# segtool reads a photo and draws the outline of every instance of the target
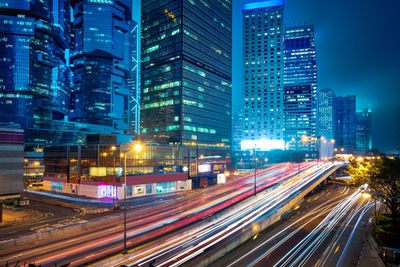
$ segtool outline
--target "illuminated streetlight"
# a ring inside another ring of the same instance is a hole
[[[360,156],[360,157],[357,158],[357,161],[361,162],[362,160],[363,162],[364,158]]]
[[[40,162],[39,161],[35,161],[34,164],[34,166],[39,166],[40,164]]]
[[[111,149],[111,150],[115,151],[116,150],[116,146],[112,146]]]
[[[304,142],[308,142],[309,139],[308,136],[304,135],[301,137],[301,140],[304,144]]]
[[[363,193],[360,195],[366,199],[371,198],[371,194],[369,193],[363,192],[365,193]]]
[[[135,144],[134,147],[134,151],[138,152],[142,151],[143,147],[141,144]]]
[[[126,242],[127,240],[127,229],[126,212],[127,208],[126,207],[126,198],[127,188],[126,169],[127,159],[127,155],[129,152],[128,150],[125,155],[123,154],[120,155],[124,158],[124,245],[123,254],[126,254],[127,252]],[[141,144],[135,144],[133,148],[134,152],[138,152],[142,151],[143,147]]]

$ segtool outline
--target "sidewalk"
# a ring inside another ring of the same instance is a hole
[[[357,266],[362,267],[368,266],[379,267],[384,267],[386,266],[379,256],[377,252],[378,247],[375,241],[371,235],[371,229],[369,229],[367,233],[365,235],[363,239],[363,246]]]
[[[36,210],[34,210],[27,208],[22,208],[19,210],[15,210],[3,208],[3,220],[4,221],[0,222],[0,227],[10,226],[20,224],[32,222],[40,219],[46,216],[46,213],[43,213]]]

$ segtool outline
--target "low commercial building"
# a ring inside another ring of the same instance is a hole
[[[103,144],[91,145],[61,146],[45,147],[44,152],[44,161],[45,169],[43,181],[43,189],[50,191],[86,197],[97,198],[123,199],[124,194],[125,172],[126,174],[127,198],[131,197],[192,189],[192,184],[196,183],[191,178],[205,177],[207,185],[209,178],[214,176],[225,171],[226,161],[222,155],[209,155],[201,154],[201,148],[192,148],[181,146],[176,146],[132,143],[127,145],[107,145]]]
[[[23,179],[24,155],[24,131],[19,129],[7,128],[0,128],[0,195],[9,195],[18,194],[22,192],[24,187]]]

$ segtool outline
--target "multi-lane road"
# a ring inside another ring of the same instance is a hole
[[[156,261],[158,266],[178,266],[194,259],[198,255],[233,238],[238,238],[245,227],[254,227],[255,232],[258,221],[275,212],[326,172],[331,169],[334,165],[330,163],[320,163],[310,162],[302,165],[300,174],[297,165],[280,164],[259,172],[257,176],[257,196],[253,197],[254,176],[250,175],[225,184],[197,191],[173,202],[151,206],[147,206],[139,211],[131,209],[128,214],[128,245],[131,249],[127,255],[119,255],[123,245],[122,218],[114,217],[108,220],[104,218],[104,223],[100,226],[71,234],[54,238],[50,237],[39,242],[27,243],[23,245],[2,250],[0,254],[0,265],[8,263],[32,263],[45,265],[62,264],[70,263],[72,267],[88,263],[95,263],[106,266],[123,264],[128,265],[144,265]],[[103,259],[114,255],[113,261]]]
[[[260,194],[256,197],[245,200],[231,209],[225,211],[218,216],[202,222],[197,222],[194,226],[187,230],[176,233],[172,236],[157,240],[137,249],[130,255],[120,257],[116,260],[112,261],[112,265],[145,266],[155,262],[157,266],[168,266],[195,265],[200,263],[195,259],[204,254],[208,254],[217,253],[222,248],[229,246],[238,241],[245,232],[249,229],[257,235],[262,220],[276,213],[287,203],[295,197],[328,170],[336,167],[330,163],[310,166],[302,172]],[[205,260],[201,261],[202,264],[206,263],[210,264],[210,255],[207,255]],[[101,265],[106,266],[111,261],[103,261]]]
[[[196,221],[213,214],[250,196],[253,183],[253,176],[247,176],[224,185],[197,191],[178,200],[164,204],[156,203],[154,207],[148,206],[137,212],[134,208],[128,212],[128,246],[131,247],[184,227]],[[103,256],[112,254],[122,250],[123,226],[122,217],[114,217],[109,220],[104,220],[101,226],[94,228],[55,238],[49,232],[49,237],[39,242],[32,242],[0,251],[0,264],[22,262],[41,264],[58,264],[74,262],[77,266],[87,261],[91,261]],[[257,179],[260,186],[265,187],[289,178],[297,171],[297,167],[286,164],[280,164],[260,172]],[[311,164],[303,166],[304,170]]]
[[[257,238],[248,242],[215,262],[215,266],[356,266],[360,258],[363,243],[362,238],[368,228],[371,209],[373,203],[368,199],[364,198],[360,189],[350,189],[343,186],[331,185],[322,192],[309,196],[296,215],[292,215],[286,220],[272,227]]]

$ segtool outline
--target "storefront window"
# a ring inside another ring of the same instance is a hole
[[[157,193],[162,192],[164,192],[175,191],[176,187],[176,186],[175,182],[166,182],[164,183],[157,183],[156,186],[156,191]]]
[[[134,195],[143,195],[144,193],[144,186],[142,185],[137,185],[139,186],[134,186]]]
[[[50,183],[51,187],[51,190],[58,191],[62,191],[63,189],[63,183],[61,182],[52,182]]]
[[[152,184],[147,184],[146,187],[146,194],[151,194],[152,192]]]

